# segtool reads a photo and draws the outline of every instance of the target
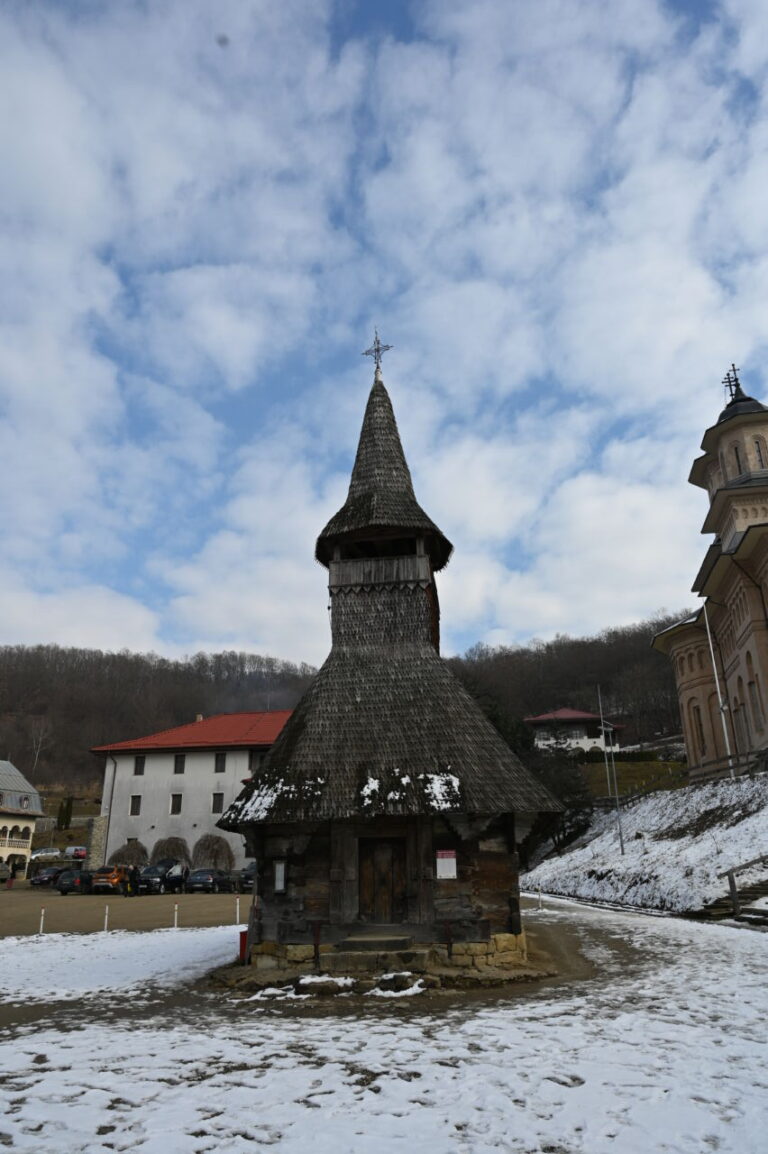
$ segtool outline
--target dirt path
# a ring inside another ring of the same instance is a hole
[[[235,923],[238,907],[236,894],[208,894],[154,895],[126,898],[118,894],[104,895],[59,894],[57,890],[29,886],[26,882],[9,891],[0,888],[0,937],[32,935],[39,932],[41,909],[45,908],[44,933],[90,933],[102,931],[104,927],[105,907],[109,907],[109,929],[144,931],[171,927],[174,923],[174,906],[178,903],[178,923],[180,927],[204,927]],[[251,895],[240,895],[240,921],[246,922]]]

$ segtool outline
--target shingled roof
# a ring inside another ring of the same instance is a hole
[[[333,545],[345,540],[370,537],[372,530],[399,537],[408,532],[423,534],[434,570],[439,570],[446,564],[452,551],[452,545],[417,502],[390,398],[383,382],[377,374],[367,404],[347,498],[344,505],[331,519],[317,538],[316,559],[327,566],[333,554]]]
[[[429,563],[421,577],[404,576],[406,558],[373,556],[357,582],[345,582],[340,571],[357,563],[330,560],[333,645],[329,656],[259,768],[218,824],[229,831],[250,824],[444,813],[488,815],[516,811],[556,811],[562,808],[522,764],[437,654],[430,622],[437,603]],[[416,502],[389,398],[377,374],[367,406],[348,501],[321,533],[316,556],[327,563],[334,542],[345,534],[359,533],[359,540],[376,542],[372,527],[397,528],[403,537],[432,533],[432,544],[446,556],[452,547]]]
[[[485,814],[518,811],[555,811],[562,808],[521,763],[430,644],[395,650],[386,647],[334,648],[258,771],[218,824],[234,831],[241,823],[320,820],[382,815],[405,815],[453,812]]]

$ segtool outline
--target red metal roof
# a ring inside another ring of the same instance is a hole
[[[213,748],[271,746],[291,714],[290,709],[281,711],[228,713],[216,715],[140,738],[93,747],[90,752],[99,753],[168,749],[181,750],[199,748]]]
[[[524,721],[530,723],[556,721],[600,721],[600,715],[568,708],[562,708],[555,711],[535,716],[524,717]]]

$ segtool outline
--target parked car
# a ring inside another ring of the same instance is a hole
[[[67,858],[71,858],[75,860],[84,860],[87,856],[87,846],[68,846],[65,850],[65,855]]]
[[[213,868],[202,868],[192,871],[187,879],[186,888],[187,892],[199,891],[213,893],[217,893],[221,891],[234,892],[236,887],[235,880],[229,872]]]
[[[63,868],[58,866],[50,866],[42,869],[35,876],[30,879],[30,884],[34,886],[48,886],[53,887],[62,871],[63,873]]]
[[[65,869],[59,875],[55,883],[55,887],[59,890],[60,894],[65,895],[71,893],[92,893],[92,876],[90,872],[74,869]]]
[[[237,885],[238,889],[243,893],[252,891],[254,879],[257,867],[257,863],[255,860],[250,862],[236,875]]]
[[[106,865],[96,870],[92,875],[91,885],[93,893],[104,891],[125,893],[128,882],[128,871],[126,867],[119,865]]]
[[[184,868],[180,862],[173,862],[169,864],[167,862],[145,867],[142,871],[139,879],[138,888],[139,893],[148,893],[183,892],[184,886]]]
[[[33,850],[30,855],[30,860],[54,859],[63,856],[61,850],[56,847],[41,847]]]

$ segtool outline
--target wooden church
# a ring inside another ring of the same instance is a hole
[[[440,611],[435,577],[451,556],[451,543],[418,504],[380,364],[382,346],[376,336],[376,374],[367,405],[347,499],[318,536],[315,558],[328,569],[332,634],[331,653],[268,754],[218,825],[244,835],[248,854],[256,858],[261,940],[280,943],[338,942],[363,928],[396,927],[413,941],[483,941],[498,933],[520,933],[515,823],[527,828],[535,813],[560,809],[542,785],[526,770],[439,656]]]

